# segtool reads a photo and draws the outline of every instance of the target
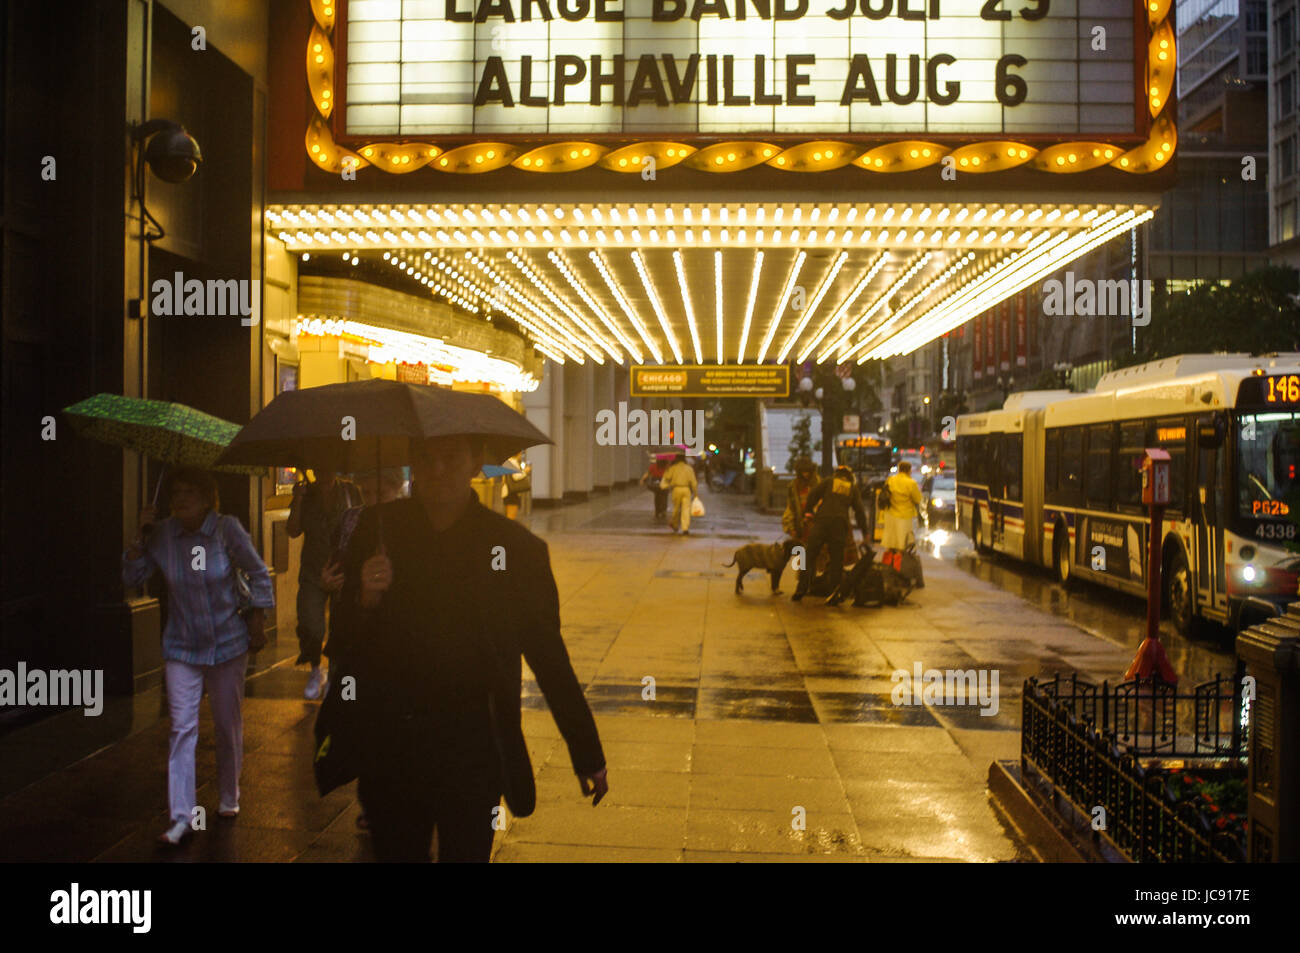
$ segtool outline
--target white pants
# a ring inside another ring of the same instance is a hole
[[[884,549],[904,550],[910,542],[915,540],[913,529],[913,517],[899,517],[890,512],[886,512],[882,540],[882,545]]]
[[[247,653],[215,666],[204,666],[175,661],[165,661],[166,690],[171,722],[168,783],[171,821],[191,822],[196,800],[195,762],[200,703],[206,685],[215,727],[216,756],[221,809],[236,808],[239,803],[239,780],[242,758],[242,712]]]
[[[675,528],[684,531],[689,531],[691,516],[692,497],[690,488],[685,486],[672,487],[671,493],[672,507],[671,525]]]

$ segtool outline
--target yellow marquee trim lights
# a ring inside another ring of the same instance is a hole
[[[335,101],[333,85],[335,57],[331,39],[337,16],[337,0],[309,0],[314,21],[306,49],[307,80],[315,112],[305,135],[309,158],[322,170],[334,174],[371,165],[391,174],[403,174],[427,166],[443,173],[478,174],[510,166],[524,171],[547,173],[570,172],[596,165],[613,172],[640,173],[651,155],[658,170],[680,164],[715,173],[738,172],[764,164],[783,171],[822,172],[853,165],[873,173],[909,172],[953,158],[961,172],[990,173],[1026,165],[1039,171],[1061,174],[1077,173],[1107,165],[1132,174],[1155,173],[1169,161],[1178,142],[1167,109],[1175,78],[1176,41],[1169,15],[1173,0],[1147,0],[1146,9],[1150,33],[1145,90],[1153,125],[1147,142],[1130,150],[1103,142],[1065,142],[1042,149],[1014,141],[972,143],[953,147],[914,141],[885,143],[865,150],[857,144],[818,140],[785,147],[747,140],[718,143],[699,148],[670,141],[638,141],[615,147],[580,141],[545,144],[533,148],[496,142],[473,143],[445,151],[435,143],[375,141],[353,151],[336,143],[328,125]]]
[[[305,256],[385,250],[381,259],[427,287],[430,294],[477,313],[480,307],[502,312],[526,330],[540,352],[552,361],[639,362],[645,356],[682,363],[684,348],[698,364],[735,354],[740,364],[792,357],[840,363],[909,352],[1152,216],[1152,207],[1126,203],[883,203],[864,204],[567,204],[396,206],[271,206],[266,220],[291,252]],[[753,252],[729,257],[731,269],[752,269],[742,325],[742,283],[721,284],[720,257],[733,249]],[[800,316],[789,321],[791,292],[802,276],[810,294]],[[778,297],[766,296],[755,314],[759,270],[769,273],[772,292],[785,279]],[[726,313],[725,349],[714,346],[720,328],[719,293]],[[899,265],[881,288],[876,280],[888,261]],[[804,263],[817,261],[816,275],[803,277]],[[739,327],[742,347],[733,353],[730,340]],[[906,301],[890,306],[895,294],[909,295]],[[843,282],[843,268],[852,268],[852,282]],[[664,304],[677,307],[671,321]],[[638,283],[646,296],[634,301]]]

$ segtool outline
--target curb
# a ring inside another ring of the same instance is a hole
[[[1018,830],[1025,842],[1038,860],[1045,863],[1105,863],[1111,859],[1097,852],[1090,844],[1082,844],[1066,827],[1062,820],[1053,816],[1054,812],[1022,783],[1019,761],[1007,759],[995,761],[990,764],[988,775],[988,788],[997,806]]]

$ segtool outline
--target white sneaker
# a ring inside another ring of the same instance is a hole
[[[314,666],[304,692],[304,697],[308,700],[318,700],[326,694],[328,687],[328,676],[320,666]]]
[[[177,820],[163,833],[159,835],[158,841],[163,844],[173,846],[177,846],[192,833],[192,829],[188,821],[182,820]]]

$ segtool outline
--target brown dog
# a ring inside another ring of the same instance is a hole
[[[739,595],[743,590],[743,577],[752,569],[761,568],[770,574],[772,594],[780,594],[779,584],[782,573],[790,558],[797,541],[790,538],[770,544],[754,543],[744,545],[736,550],[732,561],[723,565],[728,567],[734,565],[739,569],[734,590]]]

